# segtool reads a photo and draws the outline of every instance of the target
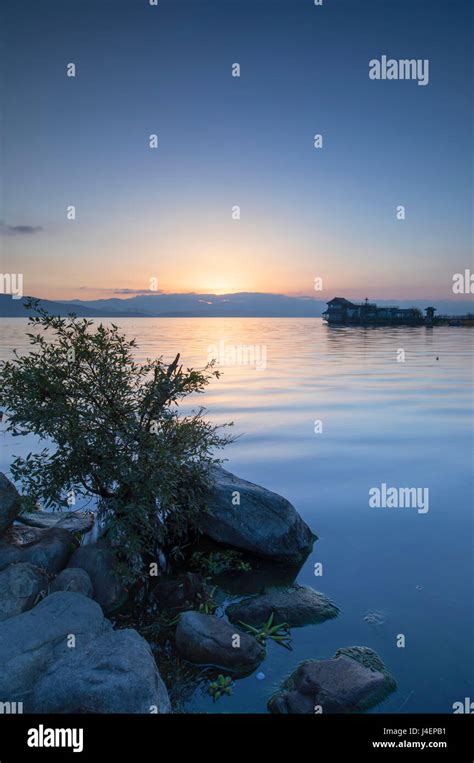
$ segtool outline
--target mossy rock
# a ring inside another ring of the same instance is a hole
[[[284,681],[280,689],[269,700],[268,707],[271,712],[279,714],[286,713],[306,714],[325,713],[350,713],[363,712],[378,704],[397,688],[395,680],[376,653],[367,647],[354,646],[337,650],[333,658],[326,660],[306,660]]]

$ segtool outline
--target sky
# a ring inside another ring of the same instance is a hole
[[[3,11],[3,115],[1,223],[1,272],[24,273],[24,293],[52,299],[124,297],[142,291],[225,293],[243,291],[375,299],[452,298],[452,275],[472,266],[472,137],[471,2],[465,0],[324,0],[320,7],[311,0],[161,0],[154,7],[146,0],[21,0]],[[369,79],[369,61],[384,55],[396,59],[429,59],[429,82]],[[323,148],[313,148],[314,134],[323,135]],[[66,207],[75,205],[76,220],[67,220]],[[158,134],[158,149],[149,148],[149,135]],[[66,77],[67,64],[75,63],[76,77]],[[240,77],[232,77],[232,64],[240,63]],[[397,206],[405,206],[405,220],[397,219]],[[240,220],[231,217],[234,206],[240,206]],[[314,292],[315,279],[322,279],[323,290]]]

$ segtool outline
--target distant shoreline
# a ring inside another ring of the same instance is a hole
[[[116,319],[121,318],[208,318],[320,318],[325,311],[329,296],[323,300],[311,297],[289,296],[278,294],[244,292],[220,295],[187,293],[183,294],[168,294],[140,295],[123,299],[115,298],[84,301],[58,301],[39,299],[40,305],[52,314],[64,317],[72,313],[79,317],[90,318]],[[416,307],[423,309],[432,304],[437,308],[438,314],[461,315],[474,311],[474,300],[470,299],[436,300],[416,299],[414,300],[376,300],[380,306]],[[27,298],[13,299],[10,294],[0,294],[0,318],[26,317],[32,314],[32,310],[25,309],[24,304]]]

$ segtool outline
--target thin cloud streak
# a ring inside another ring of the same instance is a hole
[[[20,225],[13,226],[0,222],[0,234],[12,236],[17,235],[30,235],[38,233],[44,230],[42,226]]]

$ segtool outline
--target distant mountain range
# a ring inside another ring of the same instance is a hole
[[[144,317],[320,317],[326,306],[326,300],[321,300],[310,297],[297,297],[278,294],[243,292],[223,295],[190,293],[182,294],[147,294],[122,299],[116,298],[93,300],[72,300],[68,302],[44,300],[40,300],[41,305],[49,312],[56,315],[65,316],[73,311],[78,317],[97,317],[108,318],[131,317],[135,318]],[[374,300],[379,306],[396,305],[402,307],[411,307],[415,305],[422,309],[433,303],[439,314],[459,315],[474,311],[474,301],[446,300],[442,301],[422,300]],[[24,306],[25,298],[14,301],[10,295],[0,295],[0,317],[26,317],[28,313]]]
[[[121,311],[107,310],[102,310],[95,307],[89,307],[80,302],[74,303],[53,301],[40,299],[40,305],[52,314],[60,316],[66,316],[73,311],[78,317],[102,317],[106,318],[119,317],[151,317],[135,310],[127,310],[126,305]],[[19,299],[12,299],[11,295],[0,294],[0,317],[26,317],[33,312],[25,308],[24,304],[27,298]]]
[[[126,306],[131,309],[157,317],[287,317],[311,317],[320,316],[326,306],[326,302],[309,297],[292,297],[280,294],[243,292],[222,295],[189,293],[173,294],[154,294],[140,295],[126,299],[115,298],[81,302],[74,300],[74,304],[86,305],[90,309],[105,310],[109,311],[122,309]]]

